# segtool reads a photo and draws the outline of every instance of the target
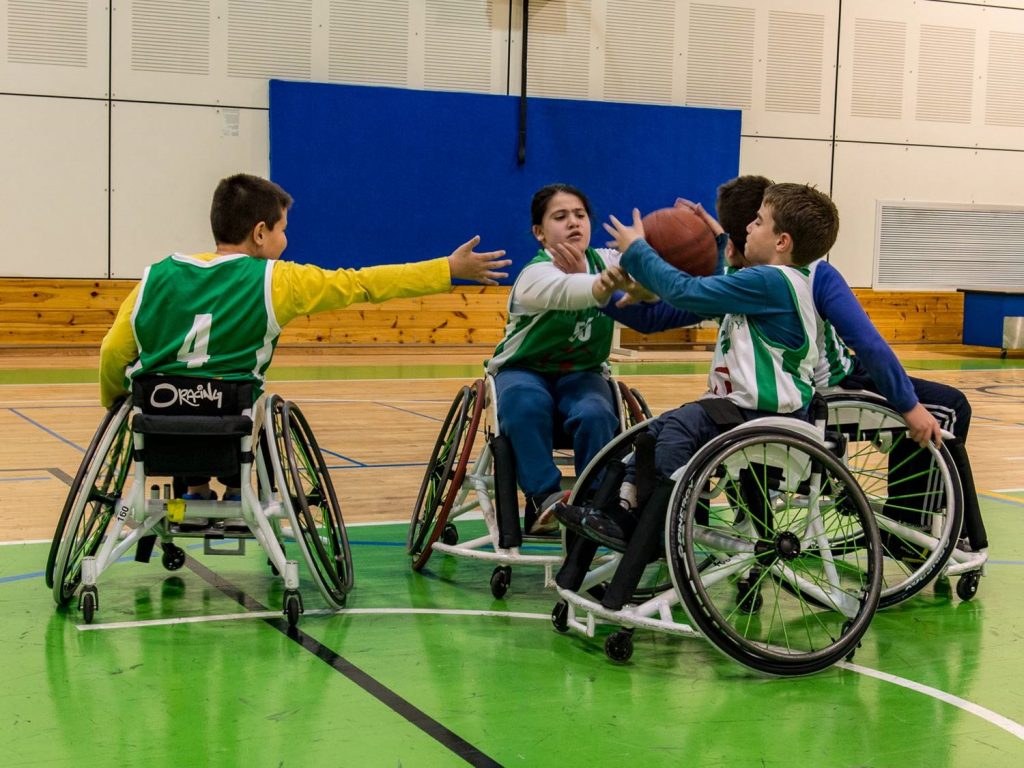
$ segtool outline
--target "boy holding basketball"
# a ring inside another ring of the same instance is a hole
[[[892,350],[875,328],[840,273],[825,260],[814,263],[811,278],[815,308],[823,323],[819,364],[815,373],[816,387],[839,387],[852,390],[863,389],[882,394],[906,421],[910,438],[923,446],[931,440],[941,444],[941,429],[948,429],[956,439],[947,444],[964,488],[965,532],[972,548],[979,552],[988,544],[965,444],[973,412],[964,392],[948,385],[908,376]],[[730,180],[719,187],[716,208],[722,227],[730,233],[724,257],[735,270],[749,265],[746,254],[746,224],[755,217],[764,193],[773,182],[763,176],[747,175]],[[647,333],[693,324],[698,318],[664,302],[653,304],[608,305],[603,311],[629,327]],[[908,459],[903,448],[897,448],[891,460],[903,476],[926,478],[929,470],[919,462],[929,461],[924,454]],[[913,508],[910,497],[914,480],[905,485],[905,507]],[[923,489],[919,493],[924,504],[927,494]]]
[[[814,388],[813,374],[818,358],[817,328],[808,266],[829,251],[838,235],[838,210],[828,196],[806,185],[778,184],[768,189],[754,222],[748,228],[747,257],[752,267],[730,274],[698,279],[669,265],[646,243],[640,213],[634,209],[632,225],[625,225],[613,217],[607,228],[621,254],[621,266],[641,285],[676,307],[683,307],[702,317],[723,317],[708,381],[708,393],[701,399],[661,415],[647,427],[654,440],[655,486],[647,499],[636,499],[628,482],[619,503],[600,509],[558,505],[554,512],[562,523],[587,538],[625,553],[602,601],[607,608],[617,609],[630,597],[643,569],[657,548],[672,484],[668,478],[711,438],[736,425],[756,417],[779,414],[805,418]],[[568,557],[556,580],[562,588],[576,589],[582,576],[578,562]],[[606,279],[620,282],[624,277],[606,271]]]
[[[471,249],[480,241],[476,236],[446,257],[416,263],[333,270],[278,260],[287,245],[286,228],[292,197],[271,181],[244,173],[223,179],[215,190],[210,214],[216,251],[192,255],[175,254],[146,268],[141,281],[126,298],[103,341],[100,356],[101,403],[107,408],[129,391],[131,379],[144,374],[174,374],[252,382],[260,391],[282,328],[296,317],[341,308],[353,303],[438,293],[449,290],[454,277],[492,284],[507,274],[495,271],[509,264],[502,251],[477,253]],[[190,483],[190,491],[206,498],[211,494],[206,481]]]

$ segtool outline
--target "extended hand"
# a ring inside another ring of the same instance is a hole
[[[624,225],[614,216],[610,216],[610,223],[603,224],[606,231],[615,239],[607,242],[608,246],[616,248],[620,253],[624,253],[632,243],[645,237],[645,233],[639,209],[634,208],[632,225]]]
[[[563,242],[554,244],[549,250],[552,255],[553,264],[565,274],[585,273],[589,271],[585,252],[573,243]]]
[[[487,285],[498,285],[497,280],[508,277],[508,273],[496,271],[511,264],[511,260],[501,258],[506,254],[503,250],[477,253],[472,249],[480,243],[480,236],[474,236],[471,240],[461,245],[447,257],[449,262],[452,279],[461,279],[470,280]]]
[[[675,207],[684,207],[688,208],[702,219],[708,226],[716,237],[720,234],[724,232],[724,229],[717,220],[704,209],[701,203],[697,203],[681,198],[676,198]]]

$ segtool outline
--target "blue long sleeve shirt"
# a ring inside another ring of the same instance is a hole
[[[786,279],[778,269],[768,266],[753,266],[729,274],[706,277],[695,277],[679,270],[665,262],[644,239],[632,243],[621,258],[621,264],[641,285],[658,294],[674,313],[677,322],[646,331],[614,313],[626,312],[614,307],[614,300],[603,310],[613,318],[644,332],[688,325],[703,319],[731,314],[743,314],[771,341],[790,347],[798,347],[804,342],[804,331]],[[641,312],[644,306],[655,307],[660,305],[638,305],[632,310]]]
[[[912,383],[890,347],[873,325],[840,273],[829,262],[822,262],[817,266],[813,284],[815,308],[822,319],[830,322],[844,343],[856,353],[856,358],[876,383],[880,391],[898,411],[905,412],[913,408],[918,402]],[[694,324],[717,313],[699,313],[697,304],[687,304],[687,292],[676,292],[674,301],[634,273],[624,256],[623,263],[626,269],[644,285],[662,296],[663,301],[651,304],[636,304],[621,308],[615,306],[619,294],[602,310],[614,319],[642,333],[651,333]],[[679,272],[659,259],[664,268],[650,265],[653,274],[661,275],[666,270],[686,275],[687,281],[701,283],[719,278],[696,278]],[[725,277],[734,277],[750,271],[764,271],[757,267],[749,267]],[[660,276],[666,288],[676,282]],[[703,288],[690,288],[690,292],[703,292]],[[768,334],[767,323],[760,326]]]

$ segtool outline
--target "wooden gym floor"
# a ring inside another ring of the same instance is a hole
[[[171,575],[157,563],[124,562],[100,578],[101,601],[95,624],[85,629],[76,610],[57,611],[41,577],[51,534],[70,481],[102,413],[96,404],[94,355],[0,355],[0,604],[5,608],[0,638],[5,670],[0,707],[4,765],[276,766],[593,765],[791,766],[794,761],[825,766],[1016,766],[1024,762],[1024,610],[1020,598],[1024,585],[1024,360],[959,346],[899,350],[909,372],[963,388],[975,409],[969,445],[991,542],[989,569],[974,600],[962,603],[944,583],[903,605],[877,615],[854,661],[805,679],[760,679],[719,655],[706,642],[638,632],[633,660],[617,666],[604,658],[602,627],[595,639],[555,634],[547,618],[554,600],[537,570],[517,569],[505,601],[490,597],[488,564],[434,555],[423,574],[411,573],[404,552],[405,530],[422,473],[441,420],[457,388],[477,377],[487,350],[411,353],[277,354],[269,388],[300,404],[328,454],[353,546],[357,585],[344,612],[326,615],[318,594],[309,593],[298,637],[287,637],[276,614],[281,590],[253,546],[245,557],[211,557],[193,549],[186,568]],[[643,393],[657,413],[701,393],[708,354],[665,353],[622,359],[615,374]]]

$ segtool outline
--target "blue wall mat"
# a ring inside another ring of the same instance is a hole
[[[530,98],[528,107],[527,162],[516,164],[518,97],[271,80],[270,85],[270,122],[271,176],[296,198],[289,216],[287,259],[335,268],[418,260],[446,254],[476,233],[482,236],[481,249],[505,249],[514,260],[513,274],[532,258],[538,246],[530,231],[529,202],[535,190],[547,183],[561,181],[576,185],[589,195],[595,211],[592,245],[603,246],[608,238],[600,225],[612,213],[623,219],[635,205],[643,212],[672,204],[678,195],[700,202],[712,211],[717,184],[738,174],[740,111]]]

